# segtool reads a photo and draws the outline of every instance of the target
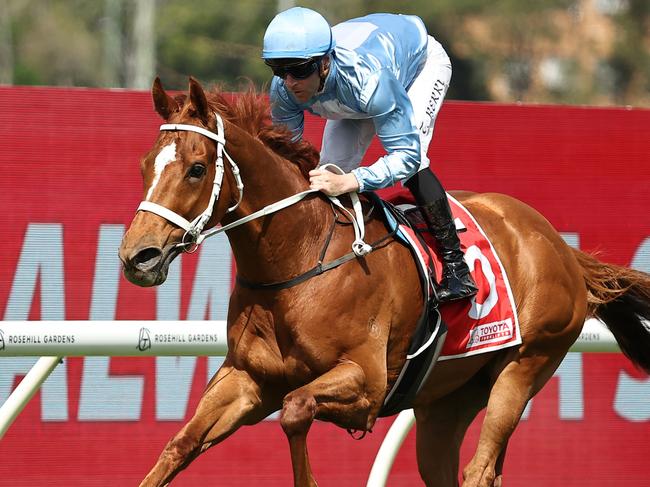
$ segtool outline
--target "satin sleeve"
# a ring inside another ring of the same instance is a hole
[[[415,174],[419,168],[421,148],[419,134],[414,122],[413,108],[405,89],[390,71],[383,69],[373,75],[362,91],[360,100],[365,112],[369,114],[374,122],[376,133],[387,154],[368,167],[360,167],[352,171],[359,182],[360,191],[379,189],[388,187]]]

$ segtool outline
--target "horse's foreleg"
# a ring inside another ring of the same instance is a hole
[[[503,468],[505,460],[507,446],[507,442],[497,460],[496,467],[496,475],[494,483],[494,487],[502,487],[503,483]]]
[[[365,393],[366,381],[364,371],[356,363],[347,362],[338,365],[312,382],[290,393],[285,397],[280,420],[283,429],[289,440],[295,487],[316,486],[308,459],[306,440],[310,426],[316,417],[325,418],[354,429],[366,430],[368,426],[368,416],[370,405]]]
[[[492,388],[480,434],[478,447],[474,456],[463,471],[463,487],[496,487],[502,482],[501,471],[507,443],[518,423],[525,407],[530,398],[539,391],[551,376],[563,358],[563,354],[559,353],[551,355],[537,354],[530,353],[508,363],[499,374]]]
[[[140,485],[145,486],[165,486],[183,469],[203,451],[226,438],[242,425],[259,421],[265,417],[269,406],[263,408],[260,388],[246,372],[229,367],[222,367],[207,387],[192,418],[167,444],[155,465]]]

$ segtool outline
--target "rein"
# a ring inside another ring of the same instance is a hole
[[[310,189],[280,200],[227,225],[206,230],[203,229],[210,219],[215,205],[218,200],[225,171],[223,157],[225,155],[231,166],[239,194],[238,201],[226,213],[236,210],[243,199],[244,186],[238,166],[225,149],[226,141],[223,119],[219,114],[215,113],[217,131],[214,133],[204,128],[189,124],[162,124],[159,131],[188,131],[198,133],[216,142],[217,151],[215,176],[210,200],[205,210],[192,221],[161,205],[150,201],[142,201],[136,211],[145,211],[153,213],[167,220],[185,230],[182,241],[174,247],[184,247],[185,252],[194,252],[206,238],[229,230],[261,217],[274,213],[297,203],[318,190]],[[373,251],[376,246],[394,235],[394,231],[370,245],[364,242],[365,228],[360,200],[356,192],[349,193],[353,206],[354,214],[343,205],[336,196],[328,196],[331,202],[349,217],[354,229],[355,237],[351,252],[325,265],[322,261],[329,245],[338,219],[336,218],[321,252],[317,265],[305,273],[284,281],[266,284],[252,283],[238,276],[236,281],[245,287],[256,289],[285,289],[296,285],[310,278],[321,274],[357,257],[361,257]],[[320,167],[344,175],[344,171],[334,164],[326,164]]]

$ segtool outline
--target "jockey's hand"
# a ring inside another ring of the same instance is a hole
[[[327,170],[317,168],[309,172],[310,182],[310,188],[319,190],[329,196],[336,196],[358,190],[359,188],[359,183],[353,173],[342,174],[342,175],[335,174]]]

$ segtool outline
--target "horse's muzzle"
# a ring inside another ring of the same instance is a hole
[[[173,245],[169,245],[163,248],[151,246],[127,252],[121,247],[119,254],[122,263],[125,277],[132,283],[142,287],[156,286],[164,283],[167,277],[168,269],[171,262],[180,252],[180,248]]]

